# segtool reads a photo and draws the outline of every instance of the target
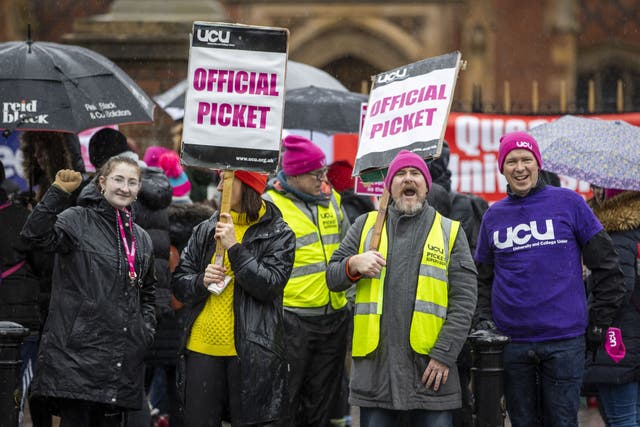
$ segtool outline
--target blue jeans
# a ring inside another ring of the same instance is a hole
[[[636,426],[640,425],[640,383],[633,383],[616,385],[612,384],[602,384],[597,387],[601,406],[604,411],[608,427],[615,427]]]
[[[452,415],[450,411],[438,411],[416,410],[402,411],[368,407],[360,407],[360,427],[392,427],[400,425],[410,427],[452,427]]]
[[[504,386],[508,413],[513,427],[546,426],[578,426],[578,416],[580,393],[584,367],[585,350],[584,337],[580,336],[572,339],[554,341],[519,343],[510,343],[506,345],[503,355],[504,367]]]

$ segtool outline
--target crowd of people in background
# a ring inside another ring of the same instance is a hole
[[[307,138],[291,134],[283,139],[280,168],[274,176],[235,170],[232,187],[225,187],[219,172],[183,166],[176,147],[149,146],[139,153],[122,132],[107,127],[91,136],[88,155],[96,173],[86,173],[76,136],[51,132],[22,132],[23,170],[33,190],[26,195],[0,171],[0,268],[0,319],[18,322],[31,330],[22,347],[23,412],[28,409],[34,427],[50,426],[55,415],[63,426],[220,426],[223,420],[238,426],[350,426],[350,406],[360,407],[360,426],[468,426],[472,418],[470,330],[509,336],[503,355],[506,409],[513,426],[577,426],[581,395],[597,396],[601,415],[608,426],[640,426],[640,191],[593,187],[593,200],[559,187],[557,178],[545,171],[536,139],[521,131],[502,136],[496,166],[508,183],[506,197],[490,206],[479,197],[452,190],[447,141],[438,160],[428,161],[402,149],[389,165],[383,187],[391,194],[388,210],[376,236],[377,200],[355,193],[351,163],[342,160],[329,164],[322,150]],[[606,343],[611,333],[624,343],[625,353],[614,355]],[[230,190],[228,211],[221,211],[219,196]]]

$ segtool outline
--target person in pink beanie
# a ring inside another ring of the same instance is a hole
[[[612,323],[625,295],[623,278],[611,239],[581,196],[572,190],[546,185],[540,174],[543,163],[537,141],[526,132],[510,132],[501,137],[498,155],[498,167],[508,183],[506,197],[490,206],[483,216],[475,253],[479,271],[478,286],[477,330],[493,330],[511,338],[503,351],[505,401],[513,426],[534,425],[552,425],[577,426],[586,350],[591,358],[601,351],[604,333]],[[582,271],[583,262],[592,273],[592,294],[587,300]]]
[[[477,299],[476,270],[466,237],[458,222],[445,217],[428,204],[427,195],[432,185],[431,176],[424,160],[418,154],[401,149],[388,167],[384,184],[391,197],[377,249],[370,249],[369,245],[378,217],[378,212],[371,212],[358,218],[331,257],[326,274],[328,289],[339,291],[356,285],[355,310],[352,346],[352,364],[349,402],[360,408],[360,426],[365,427],[401,425],[452,427],[453,410],[460,407],[461,389],[456,360],[467,338]]]
[[[282,159],[282,169],[286,175],[291,176],[301,175],[313,171],[323,169],[326,165],[326,159],[323,151],[309,140],[303,137],[295,135],[290,135],[283,139],[283,146],[285,150]]]
[[[144,161],[148,167],[160,167],[159,162],[161,156],[166,153],[173,150],[160,146],[149,146],[145,151],[143,158],[143,162]]]
[[[160,167],[168,178],[171,185],[173,194],[172,203],[176,204],[181,203],[192,203],[190,198],[191,184],[180,163],[180,158],[177,153],[171,150],[168,150],[159,156],[158,163],[158,167]]]
[[[500,142],[498,158],[498,163],[500,171],[503,172],[504,168],[504,164],[506,157],[512,150],[519,149],[523,149],[530,152],[534,157],[537,163],[538,169],[542,169],[543,164],[538,144],[536,140],[532,136],[525,132],[513,132],[504,135],[501,139]]]
[[[343,368],[346,352],[346,337],[350,315],[345,292],[330,292],[325,281],[325,269],[329,259],[349,227],[349,219],[342,207],[340,196],[327,182],[326,158],[322,150],[308,139],[297,135],[290,135],[283,139],[282,169],[263,197],[278,207],[297,238],[294,269],[285,289],[283,301],[287,359],[290,363],[289,380],[289,418],[285,425],[328,426],[332,406],[343,378]]]

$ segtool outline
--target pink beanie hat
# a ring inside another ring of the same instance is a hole
[[[149,146],[146,150],[144,155],[143,160],[149,167],[160,167],[159,162],[160,156],[167,152],[172,150],[159,146]]]
[[[191,188],[191,184],[180,163],[180,158],[177,153],[171,150],[169,150],[161,155],[158,161],[159,167],[161,167],[168,178],[171,185],[174,197],[181,197],[189,194]]]
[[[530,151],[536,159],[539,168],[542,169],[542,160],[537,141],[532,136],[525,132],[512,132],[501,136],[498,157],[498,163],[500,172],[502,173],[505,159],[509,152],[516,149],[524,149]]]
[[[323,151],[311,141],[301,136],[295,135],[289,135],[283,139],[283,146],[285,150],[282,156],[282,168],[285,175],[290,176],[294,176],[303,174],[326,167],[326,159]]]
[[[620,189],[606,188],[604,192],[605,194],[605,199],[609,199],[627,190]]]
[[[390,190],[392,180],[397,172],[404,168],[411,167],[418,169],[425,178],[427,184],[427,188],[430,189],[432,184],[432,178],[425,162],[420,156],[403,148],[391,162],[388,168],[384,182],[387,189]]]

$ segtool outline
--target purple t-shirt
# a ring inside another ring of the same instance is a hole
[[[587,324],[587,313],[585,291],[582,275],[581,252],[583,246],[603,228],[581,196],[568,189],[547,186],[525,197],[508,197],[492,205],[484,216],[479,234],[475,257],[477,261],[494,265],[494,277],[492,289],[492,302],[493,320],[500,331],[511,337],[513,341],[541,341],[571,338],[584,334]]]

